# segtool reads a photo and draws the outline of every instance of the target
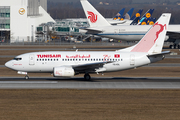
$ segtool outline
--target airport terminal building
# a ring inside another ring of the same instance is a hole
[[[55,22],[53,18],[47,13],[47,0],[0,0],[0,41],[9,40],[10,40],[11,43],[18,42],[34,42],[36,38],[36,27],[43,23],[54,22]]]

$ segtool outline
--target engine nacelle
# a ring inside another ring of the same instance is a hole
[[[54,77],[70,77],[75,75],[74,69],[71,67],[55,67],[54,70]]]

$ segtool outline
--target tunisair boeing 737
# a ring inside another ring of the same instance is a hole
[[[155,62],[162,60],[164,57],[164,55],[169,53],[169,51],[165,52],[162,52],[162,48],[164,43],[164,41],[168,27],[171,14],[167,13],[166,14],[162,14],[158,21],[154,24],[142,39],[134,46],[119,50],[115,51],[105,51],[97,52],[99,51],[91,52],[82,52],[76,51],[72,52],[68,51],[66,52],[62,51],[58,51],[52,52],[53,51],[45,52],[35,52],[23,54],[16,57],[12,60],[8,61],[5,66],[16,71],[20,74],[26,75],[25,79],[29,79],[28,73],[35,73],[40,72],[49,73],[53,73],[54,77],[70,77],[74,76],[78,74],[84,74],[84,78],[89,81],[91,78],[89,74],[94,73],[103,73],[107,72],[120,71],[134,68],[149,64]]]

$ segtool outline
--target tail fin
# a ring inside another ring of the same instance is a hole
[[[134,10],[134,8],[132,8],[119,20],[123,20],[126,19],[130,20],[131,17]]]
[[[133,20],[130,25],[137,25],[139,22],[141,15],[143,11],[143,9],[141,9],[130,19]]]
[[[167,31],[171,15],[170,13],[165,13],[163,14],[162,14],[160,18],[158,20],[150,29],[142,39],[135,45],[131,47],[125,49],[119,50],[121,51],[138,52],[144,52],[150,54],[155,54],[160,53],[162,52],[162,48],[164,43],[164,41]]]
[[[140,25],[154,25],[154,24],[156,20],[156,18],[149,17],[151,18],[144,18],[137,24]]]
[[[152,15],[154,11],[154,9],[149,9],[141,18],[141,19],[146,18],[150,18]]]
[[[150,18],[148,22],[148,25],[154,25],[155,21],[156,23],[156,18]]]
[[[149,18],[144,17],[143,20],[142,18],[138,24],[139,25],[147,25],[149,20]]]
[[[86,0],[82,0],[80,1],[84,10],[86,16],[90,25],[90,27],[95,27],[106,26],[110,26],[110,24],[97,10]]]
[[[121,19],[122,15],[123,16],[125,9],[125,8],[122,9],[118,12],[120,13],[117,13],[115,17],[114,16],[113,20]]]
[[[134,8],[132,8],[124,15],[125,17],[123,18],[128,19],[130,20],[133,12],[134,10]]]
[[[129,20],[135,20],[135,18],[140,17],[143,11],[143,9],[141,9]]]
[[[149,19],[152,15],[154,11],[154,9],[150,9],[141,17],[139,22],[138,25],[142,25],[140,24],[147,19]]]

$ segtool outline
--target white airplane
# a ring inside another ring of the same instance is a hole
[[[114,26],[109,23],[91,4],[86,0],[81,0],[81,3],[87,18],[90,25],[90,27],[83,29],[89,31],[86,33],[108,38],[120,40],[131,41],[139,41],[146,33],[150,28],[153,25],[144,25],[146,26],[138,25],[116,25]],[[169,27],[167,31],[167,35],[165,39],[165,41],[172,42],[176,43],[172,46],[169,47],[176,47],[178,42],[180,41],[180,25],[169,25]],[[91,15],[87,13],[92,13]],[[180,48],[179,44],[178,47],[179,48]],[[96,15],[96,20],[95,18]]]
[[[91,78],[89,74],[92,73],[100,73],[118,71],[135,68],[162,60],[164,57],[164,55],[170,53],[169,51],[165,52],[162,52],[162,49],[169,22],[171,14],[167,13],[162,15],[154,25],[141,40],[134,46],[119,50],[115,51],[104,51],[100,52],[96,51],[92,52],[89,51],[85,52],[73,51],[75,52],[67,51],[68,52],[59,51],[51,52],[53,51],[45,52],[35,52],[23,54],[16,57],[12,60],[8,61],[5,66],[16,71],[20,74],[26,75],[26,80],[30,77],[26,74],[31,72],[35,73],[40,72],[49,73],[53,73],[54,77],[70,77],[74,76],[78,74],[85,74],[84,77],[86,80],[90,80]]]

